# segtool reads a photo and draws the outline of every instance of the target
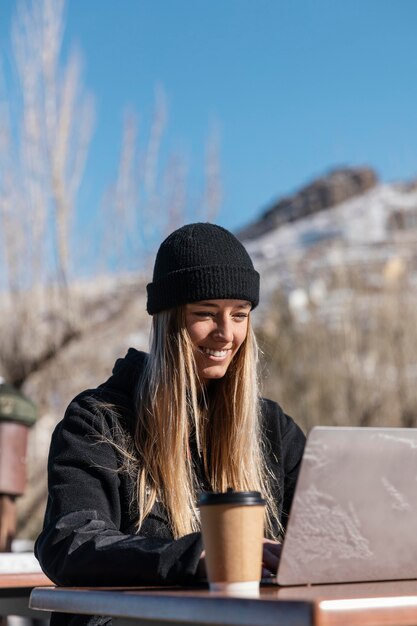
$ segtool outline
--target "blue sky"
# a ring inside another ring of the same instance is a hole
[[[182,151],[190,163],[190,186],[201,184],[205,143],[213,124],[220,130],[220,155],[224,201],[217,221],[234,230],[254,219],[275,200],[333,167],[348,164],[373,166],[384,181],[417,177],[417,3],[413,0],[157,0],[67,0],[66,46],[78,44],[84,56],[85,83],[95,96],[97,120],[80,200],[84,212],[93,211],[105,183],[114,175],[117,163],[123,111],[128,104],[138,112],[143,129],[150,125],[155,85],[161,83],[166,93],[169,119],[165,142],[166,151]],[[3,50],[8,44],[9,21],[16,2],[0,0],[0,37]]]

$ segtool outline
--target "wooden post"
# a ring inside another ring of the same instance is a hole
[[[29,427],[35,422],[37,415],[36,407],[19,392],[9,385],[0,380],[0,552],[11,552],[11,546],[16,530],[16,498],[24,493],[26,487],[27,471],[27,465],[26,458]]]

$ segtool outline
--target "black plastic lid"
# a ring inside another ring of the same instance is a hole
[[[198,502],[198,506],[227,504],[240,505],[265,505],[265,501],[259,491],[235,491],[232,489],[228,489],[227,492],[201,492]]]

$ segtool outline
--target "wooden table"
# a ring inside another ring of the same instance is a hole
[[[190,626],[204,625],[221,626],[417,626],[417,580],[407,581],[346,584],[281,588],[270,586],[261,588],[258,598],[228,596],[222,593],[212,593],[205,589],[165,588],[35,588],[31,594],[30,607],[37,610],[112,616],[116,626],[172,626],[180,624]]]
[[[26,617],[39,618],[39,613],[36,613],[29,608],[29,597],[33,588],[52,584],[50,580],[42,573],[15,573],[11,574],[0,574],[0,616],[17,615]]]

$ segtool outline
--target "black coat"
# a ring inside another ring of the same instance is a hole
[[[136,385],[142,371],[146,355],[131,348],[125,358],[117,360],[111,378],[98,388],[81,393],[70,404],[63,419],[53,433],[48,463],[48,481],[49,493],[43,529],[35,545],[35,552],[45,573],[57,584],[82,586],[159,584],[186,583],[195,575],[202,549],[201,533],[192,533],[174,541],[169,528],[165,512],[159,503],[155,504],[151,513],[145,520],[139,534],[134,530],[137,517],[137,504],[134,497],[134,483],[126,472],[120,471],[122,457],[110,440],[123,444],[123,433],[132,433],[135,419],[133,401]],[[275,477],[274,490],[282,523],[285,525],[292,499],[305,440],[303,433],[291,418],[286,415],[276,403],[262,399],[263,430],[267,441],[268,464]],[[118,412],[97,409],[97,403],[110,403]]]

